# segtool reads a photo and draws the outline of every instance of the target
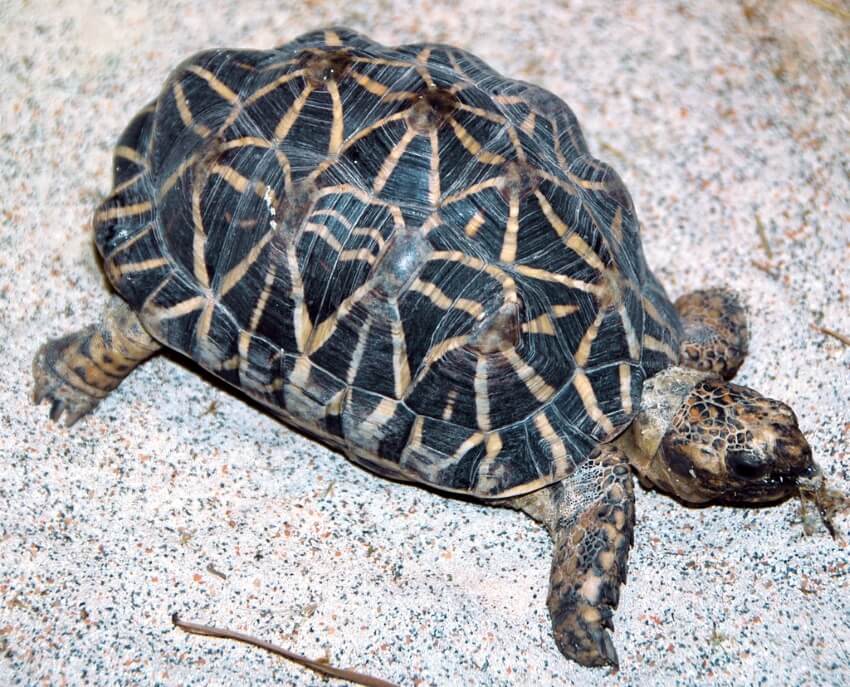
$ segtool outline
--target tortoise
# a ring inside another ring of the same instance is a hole
[[[274,50],[208,50],[178,65],[156,98],[131,120],[114,149],[114,187],[93,215],[96,244],[115,292],[99,323],[43,344],[34,359],[35,403],[50,400],[50,418],[72,424],[91,410],[138,365],[164,347],[176,350],[264,405],[270,413],[380,475],[523,510],[547,528],[555,545],[547,603],[557,647],[581,665],[618,665],[610,633],[635,527],[633,476],[687,504],[769,505],[796,494],[817,505],[830,528],[833,502],[794,413],[787,405],[731,382],[749,350],[746,311],[736,293],[719,287],[695,291],[672,302],[645,262],[634,204],[618,173],[590,153],[576,118],[563,100],[539,87],[502,76],[468,51],[427,42],[388,48],[346,28],[310,32]]]

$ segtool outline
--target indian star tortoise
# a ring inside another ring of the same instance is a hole
[[[766,504],[802,492],[830,516],[823,479],[791,408],[731,382],[747,352],[746,313],[732,291],[700,290],[672,302],[645,262],[634,204],[617,173],[590,154],[574,114],[560,98],[536,86],[503,77],[469,52],[437,43],[386,47],[344,28],[311,32],[273,51],[211,50],[194,55],[172,72],[159,95],[128,124],[114,151],[114,187],[93,216],[96,243],[116,293],[99,323],[45,343],[34,358],[35,401],[51,400],[50,417],[72,424],[95,407],[139,364],[165,346],[180,352],[268,407],[270,413],[382,475],[521,509],[546,526],[555,544],[548,602],[556,644],[564,655],[584,665],[618,664],[609,632],[626,572],[635,519],[632,476],[687,503]]]

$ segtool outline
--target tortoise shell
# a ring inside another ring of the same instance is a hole
[[[575,116],[563,101],[541,88],[503,77],[468,52],[443,45],[419,44],[388,48],[344,28],[314,32],[270,51],[212,50],[195,55],[175,70],[156,99],[130,122],[114,150],[114,188],[94,215],[96,241],[110,279],[153,336],[266,405],[281,418],[343,451],[357,462],[383,474],[489,498],[527,492],[568,476],[598,445],[620,434],[638,411],[643,380],[675,362],[679,333],[676,312],[644,261],[633,203],[617,173],[589,153]]]

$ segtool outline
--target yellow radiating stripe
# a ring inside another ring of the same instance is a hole
[[[372,324],[372,319],[369,316],[359,329],[357,342],[354,349],[346,377],[346,382],[351,386],[354,382],[357,374],[359,370],[361,361],[364,355],[365,347]]]
[[[386,241],[381,233],[378,229],[371,227],[359,227],[351,232],[351,236],[367,236],[373,240],[378,246],[379,250],[383,249]]]
[[[503,443],[500,434],[497,432],[493,432],[486,435],[486,448],[485,461],[481,461],[486,464],[492,463],[499,455],[503,447]],[[487,469],[486,465],[482,465],[479,470],[479,474]],[[489,473],[487,476],[492,477]]]
[[[310,215],[313,217],[330,217],[337,221],[349,231],[355,231],[353,222],[347,217],[337,210],[332,208],[321,208],[316,210]]]
[[[164,309],[153,306],[154,316],[159,320],[171,319],[183,316],[192,312],[204,306],[207,302],[206,296],[196,296],[173,305]]]
[[[263,291],[253,311],[249,325],[251,332],[255,331],[258,326],[273,286],[276,275],[277,266],[274,262],[270,262],[265,278]]]
[[[517,156],[518,161],[521,163],[526,163],[526,154],[518,135],[513,126],[509,126],[507,129],[508,134]]]
[[[95,220],[101,222],[112,219],[116,219],[139,215],[143,214],[151,210],[152,205],[149,200],[144,202],[122,206],[117,206],[106,209],[96,213]]]
[[[553,473],[560,476],[564,475],[568,472],[569,466],[568,461],[569,453],[562,439],[553,428],[545,412],[541,411],[534,417],[534,424],[545,443],[549,446],[553,459]]]
[[[367,282],[356,290],[351,295],[341,302],[336,311],[329,316],[314,328],[306,344],[306,354],[311,355],[322,347],[336,328],[338,322],[348,315],[355,303],[362,299],[365,295],[372,287],[371,282]]]
[[[335,155],[339,153],[343,142],[344,116],[342,103],[338,87],[335,81],[331,80],[326,83],[326,87],[331,98],[332,104],[332,121],[328,151],[328,155]]]
[[[205,249],[206,235],[202,217],[201,202],[202,186],[206,179],[203,178],[195,181],[192,190],[193,245],[193,271],[196,278],[203,287],[209,288],[209,277],[205,260]]]
[[[211,320],[214,309],[215,303],[209,296],[205,301],[204,307],[197,323],[195,333],[197,339],[205,339],[208,335],[211,324]]]
[[[554,210],[542,192],[538,189],[535,189],[534,194],[543,213],[547,220],[559,236],[561,237],[570,232],[570,229]]]
[[[188,169],[193,167],[200,158],[200,153],[195,153],[183,161],[171,175],[162,184],[158,193],[158,198],[161,199],[168,193],[178,180]]]
[[[567,246],[576,253],[589,265],[598,271],[603,271],[605,267],[598,255],[593,250],[578,233],[572,233],[566,242]]]
[[[459,141],[467,151],[476,156],[482,151],[482,145],[453,117],[449,117],[448,121]]]
[[[573,381],[573,384],[578,393],[589,416],[592,419],[605,431],[606,435],[612,434],[615,428],[606,415],[604,414],[599,406],[591,384],[586,375],[582,372],[577,372]]]
[[[562,304],[560,305],[553,305],[551,308],[551,312],[553,317],[558,318],[564,317],[574,313],[578,311],[579,307],[573,304]]]
[[[519,356],[515,348],[511,348],[503,352],[504,357],[507,359],[517,376],[523,383],[531,394],[540,402],[546,402],[554,396],[557,390],[548,384],[535,370],[532,366]]]
[[[135,185],[143,178],[147,176],[147,172],[142,171],[116,186],[112,188],[112,189],[106,197],[106,199],[116,198],[129,188]]]
[[[620,363],[619,368],[620,388],[621,404],[626,415],[631,416],[633,409],[631,395],[631,369],[629,365],[625,363]]]
[[[542,210],[544,215],[555,230],[558,235],[562,237],[569,233],[566,245],[583,259],[588,265],[597,270],[601,271],[605,269],[604,265],[599,257],[581,236],[571,230],[557,214],[540,191],[536,190],[535,195]]]
[[[120,145],[115,147],[114,152],[114,156],[126,159],[140,166],[146,166],[146,160],[137,150],[125,145]]]
[[[419,64],[416,65],[416,70],[428,88],[433,89],[436,87],[426,65],[431,53],[431,47],[425,47],[416,55],[416,60]]]
[[[280,120],[275,129],[274,134],[276,141],[282,141],[287,135],[292,126],[293,126],[306,102],[313,90],[313,86],[308,82],[299,96],[292,104],[289,109]]]
[[[238,95],[216,77],[213,73],[197,65],[191,65],[188,70],[205,80],[213,91],[222,98],[233,104],[239,103]]]
[[[476,212],[467,223],[464,229],[465,234],[473,239],[478,231],[483,225],[485,223],[485,219],[483,215],[480,211],[476,211]]]
[[[362,248],[360,249],[350,249],[342,251],[339,258],[340,262],[355,261],[361,261],[372,265],[377,261],[377,256],[368,248]]]
[[[253,246],[246,257],[230,270],[226,274],[223,279],[219,291],[222,296],[227,294],[244,276],[253,264],[259,257],[262,251],[275,233],[270,230]]]
[[[466,439],[453,454],[454,459],[460,459],[468,452],[479,445],[484,441],[484,434],[481,432],[475,432]]]
[[[530,112],[523,121],[520,126],[521,130],[523,130],[527,135],[532,136],[534,135],[536,123],[536,115],[534,112]]]
[[[484,312],[484,306],[480,303],[473,300],[461,298],[453,300],[449,297],[435,284],[431,282],[427,282],[417,278],[409,288],[410,291],[415,291],[426,297],[435,305],[443,310],[447,310],[453,308],[463,311],[476,318]]]
[[[122,264],[117,265],[118,272],[122,275],[130,274],[159,268],[168,264],[168,259],[164,258],[154,258],[138,262]]]
[[[625,306],[622,302],[618,307],[618,313],[624,328],[627,343],[629,351],[630,358],[635,361],[640,360],[640,348],[635,331]]]
[[[554,336],[555,332],[551,317],[547,314],[543,314],[532,320],[522,323],[522,331],[525,333],[550,335]]]
[[[574,357],[577,366],[584,367],[587,363],[591,350],[592,345],[598,334],[599,328],[606,314],[605,310],[600,309],[597,314],[592,324],[589,326],[581,340]]]
[[[614,237],[618,244],[622,244],[623,240],[623,217],[622,208],[618,207],[611,224],[611,230]]]
[[[440,187],[440,176],[439,171],[440,163],[438,134],[436,129],[429,130],[430,154],[429,177],[429,196],[430,204],[435,207],[439,205],[441,192]]]
[[[459,336],[457,337],[450,337],[431,347],[425,357],[424,362],[424,366],[417,379],[421,379],[424,375],[424,372],[447,353],[463,346],[467,344],[469,340],[469,336]]]
[[[488,385],[487,359],[480,355],[477,360],[473,386],[475,394],[476,420],[480,430],[487,431],[490,429],[490,411]]]
[[[349,75],[362,87],[375,96],[382,97],[390,91],[389,87],[379,82],[375,81],[368,76],[359,72],[350,69]]]
[[[607,184],[603,181],[593,181],[584,179],[568,171],[566,173],[568,178],[576,185],[587,190],[598,191],[603,191],[607,190]]]
[[[173,87],[173,95],[181,120],[186,127],[191,127],[193,123],[193,116],[184,93],[181,83],[176,81]]]
[[[646,312],[659,326],[665,329],[670,328],[667,320],[656,308],[652,300],[645,296],[641,299]]]
[[[325,225],[309,222],[304,226],[304,232],[307,232],[315,234],[321,238],[325,243],[335,251],[339,252],[342,250],[342,246],[338,240]]]
[[[558,129],[558,125],[556,120],[549,120],[553,131],[552,138],[553,136],[553,146],[558,164],[561,169],[567,169],[569,165],[566,160],[560,145],[560,135]]]
[[[274,91],[281,86],[295,79],[304,76],[305,70],[301,69],[283,75],[254,92],[244,103],[246,107],[250,105]]]
[[[393,354],[394,395],[397,400],[403,398],[405,391],[409,388],[411,375],[407,357],[405,337],[401,322],[397,319],[393,319],[390,324]],[[398,315],[398,309],[396,303],[396,312]]]
[[[312,328],[308,310],[305,306],[303,284],[297,258],[296,248],[293,242],[287,246],[286,255],[288,268],[292,285],[291,294],[295,303],[293,314],[293,327],[299,352],[302,351],[311,334]]]
[[[373,185],[373,192],[378,194],[382,190],[410,143],[416,135],[416,131],[411,128],[407,128],[399,141],[394,146],[387,156],[376,176]]]
[[[220,144],[219,149],[223,151],[244,147],[251,146],[269,149],[273,147],[271,143],[265,139],[253,136],[245,136],[225,142]]]
[[[125,251],[137,242],[148,235],[152,230],[154,225],[151,223],[146,226],[143,230],[136,233],[114,248],[112,252],[107,256],[105,256],[107,260],[113,260],[115,256]]]
[[[465,111],[492,122],[502,125],[504,125],[507,121],[505,117],[497,113],[477,107],[472,106],[464,103],[457,103],[457,109],[460,110]]]
[[[663,354],[675,363],[678,359],[678,356],[672,348],[665,342],[659,340],[649,335],[644,335],[644,347],[647,349],[658,352]]]
[[[519,226],[519,196],[515,189],[511,189],[509,200],[509,211],[500,257],[500,262],[513,262],[516,257]]]
[[[469,196],[480,192],[489,188],[501,188],[505,179],[503,176],[497,176],[477,183],[455,194],[450,195],[443,199],[441,205],[445,206],[464,199]]]
[[[458,393],[456,389],[449,389],[447,396],[446,403],[443,409],[441,416],[443,420],[448,421],[451,417],[457,397]]]
[[[499,104],[503,105],[524,104],[528,103],[522,98],[518,96],[504,95],[498,95],[493,97],[493,101]]]
[[[599,296],[603,295],[605,290],[598,285],[570,278],[566,276],[551,272],[538,268],[531,267],[524,265],[517,265],[515,268],[517,272],[525,276],[538,280],[563,284],[565,286],[579,290]]]
[[[294,58],[287,60],[271,63],[262,67],[260,70],[262,72],[285,68],[293,65],[297,63],[298,59]]]
[[[235,190],[240,193],[244,192],[248,186],[249,180],[227,165],[216,164],[210,169],[210,173],[220,177]]]
[[[331,30],[326,30],[324,34],[324,40],[327,45],[336,47],[342,45],[342,41],[340,36],[335,31]]]

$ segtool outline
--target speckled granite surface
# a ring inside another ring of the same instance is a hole
[[[665,497],[638,489],[638,527],[614,634],[622,665],[619,674],[583,669],[561,658],[552,641],[544,603],[551,550],[545,532],[519,514],[461,502],[379,480],[299,436],[172,358],[154,359],[72,431],[50,424],[46,409],[29,405],[30,361],[40,340],[88,324],[106,299],[89,229],[91,210],[109,185],[110,147],[131,113],[153,96],[172,65],[196,50],[212,46],[270,47],[318,25],[347,24],[387,43],[437,39],[469,48],[508,74],[537,82],[564,97],[577,112],[594,152],[614,165],[627,181],[643,220],[647,257],[674,296],[701,285],[727,283],[744,290],[752,313],[753,351],[741,374],[742,382],[793,404],[832,483],[850,490],[850,348],[811,327],[815,323],[850,335],[850,21],[846,2],[835,13],[806,0],[744,3],[618,2],[527,3],[486,0],[445,5],[384,0],[213,3],[192,0],[166,3],[0,3],[0,311],[0,684],[323,684],[314,674],[248,647],[185,635],[171,628],[170,615],[227,626],[406,685],[691,684],[848,684],[850,677],[850,560],[823,532],[804,538],[794,502],[770,510],[686,509]]]

